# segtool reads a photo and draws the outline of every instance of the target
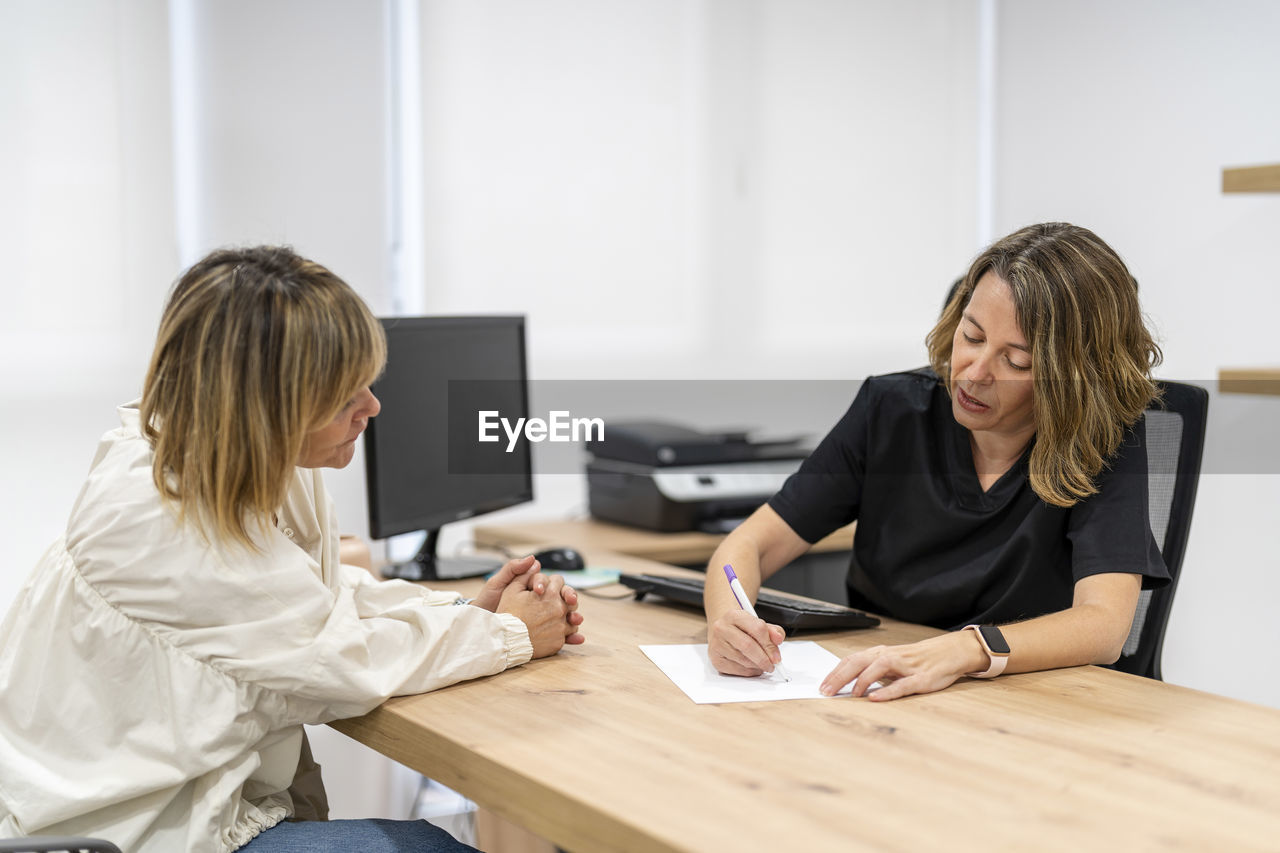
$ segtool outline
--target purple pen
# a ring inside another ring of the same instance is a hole
[[[731,590],[740,608],[748,613],[753,617],[759,618],[752,604],[734,570],[730,564],[725,564],[723,568]],[[791,680],[785,671],[780,661],[774,668],[774,672],[787,681]],[[781,655],[781,645],[779,651]]]

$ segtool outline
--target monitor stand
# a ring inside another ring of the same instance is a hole
[[[381,570],[382,577],[390,579],[396,578],[414,581],[462,579],[487,575],[501,568],[503,561],[498,558],[473,555],[449,557],[442,557],[436,554],[440,528],[428,530],[425,541],[413,558],[406,562],[386,565]]]

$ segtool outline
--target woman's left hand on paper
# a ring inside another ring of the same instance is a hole
[[[985,668],[985,654],[970,632],[953,632],[911,644],[891,646],[876,646],[844,657],[819,685],[823,695],[833,695],[855,680],[852,696],[863,696],[876,701],[885,701],[913,694],[934,692],[946,688],[967,672]],[[882,686],[869,690],[870,686],[878,681]]]

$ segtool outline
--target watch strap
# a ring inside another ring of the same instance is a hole
[[[985,671],[967,673],[968,676],[978,678],[993,678],[1001,674],[1006,667],[1009,657],[1009,651],[997,652],[992,649],[983,633],[982,626],[971,623],[961,630],[972,630],[988,655],[990,663]],[[999,632],[998,628],[987,626],[988,630]]]

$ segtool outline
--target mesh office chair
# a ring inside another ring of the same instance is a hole
[[[97,839],[73,837],[36,836],[23,839],[0,840],[0,853],[121,853],[118,847],[110,842]]]
[[[1204,447],[1209,393],[1197,386],[1173,382],[1159,382],[1164,397],[1146,412],[1150,526],[1171,578],[1170,583],[1161,589],[1142,591],[1129,636],[1119,660],[1109,668],[1161,680],[1161,657],[1164,635],[1178,581],[1191,523]]]

